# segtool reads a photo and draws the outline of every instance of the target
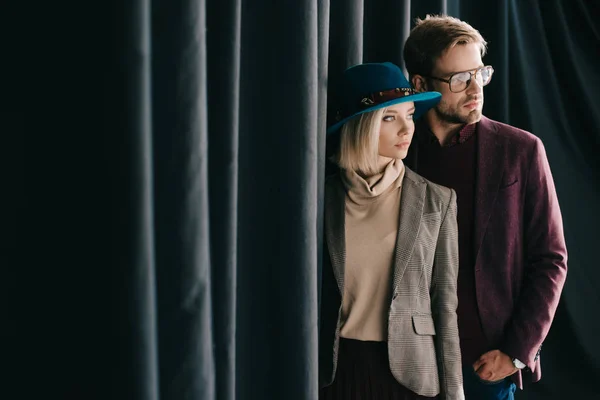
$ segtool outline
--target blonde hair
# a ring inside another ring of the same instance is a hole
[[[482,58],[487,50],[487,43],[479,32],[469,24],[457,18],[444,15],[430,15],[428,14],[425,19],[415,19],[416,24],[405,43],[403,54],[406,67],[408,72],[411,77],[416,74],[427,76],[431,74],[437,60],[443,53],[457,45],[462,45],[474,43],[479,46]]]
[[[378,173],[378,168],[377,164],[379,152],[379,134],[382,118],[387,108],[382,108],[377,110],[364,113],[346,122],[341,128],[339,149],[336,155],[334,156],[334,160],[341,169],[353,170],[366,176],[370,176]]]

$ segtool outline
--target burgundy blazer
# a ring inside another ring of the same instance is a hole
[[[531,380],[538,381],[541,376],[540,361],[539,357],[541,346],[548,332],[556,310],[567,273],[567,253],[560,210],[553,180],[543,144],[538,138],[530,133],[505,124],[483,117],[477,126],[477,162],[474,219],[474,247],[476,298],[483,329],[490,349],[499,349],[505,353],[524,362],[533,375]],[[519,371],[512,378],[522,389],[522,375]]]

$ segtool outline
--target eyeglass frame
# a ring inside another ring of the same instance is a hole
[[[434,79],[448,84],[449,88],[452,93],[459,93],[465,91],[469,87],[472,80],[475,75],[476,78],[477,73],[480,73],[484,69],[489,68],[491,69],[490,78],[486,83],[481,86],[486,86],[491,81],[491,77],[495,71],[491,65],[487,65],[472,70],[462,71],[456,72],[451,74],[448,79],[445,79],[433,76],[425,76],[428,78]],[[451,81],[454,75],[461,74],[463,73],[469,73],[470,77],[466,83],[465,88],[461,90],[456,92],[452,90],[451,85]]]

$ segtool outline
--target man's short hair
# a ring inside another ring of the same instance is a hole
[[[428,14],[425,19],[416,18],[416,25],[411,31],[405,44],[403,54],[406,67],[408,72],[411,77],[416,74],[427,76],[431,74],[437,60],[441,56],[448,50],[454,46],[474,43],[478,45],[480,49],[482,58],[487,50],[487,43],[479,32],[469,24],[454,17],[443,15],[430,15]]]

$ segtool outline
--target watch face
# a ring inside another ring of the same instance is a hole
[[[519,369],[523,369],[526,365],[516,358],[512,360],[515,367]]]

